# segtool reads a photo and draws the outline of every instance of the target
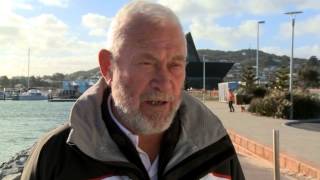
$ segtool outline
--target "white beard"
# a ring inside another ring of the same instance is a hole
[[[135,134],[154,134],[163,132],[169,128],[173,120],[180,105],[181,100],[177,103],[171,111],[164,118],[162,113],[155,113],[150,117],[144,116],[139,107],[134,107],[132,102],[132,98],[126,93],[124,86],[117,83],[112,89],[116,91],[112,91],[112,96],[114,103],[116,114],[119,116],[118,119],[125,127],[129,129]],[[154,98],[158,99],[161,98],[167,100],[174,101],[172,96],[165,95],[162,93],[153,93],[145,96],[146,97],[141,97],[141,101],[146,98]]]

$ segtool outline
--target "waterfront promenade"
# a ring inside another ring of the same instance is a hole
[[[241,112],[239,107],[235,106],[237,111],[230,113],[226,103],[215,101],[206,101],[206,105],[220,118],[225,127],[229,130],[231,138],[239,145],[240,149],[247,151],[252,155],[262,159],[272,161],[272,155],[268,151],[272,149],[272,145],[273,141],[272,136],[272,130],[275,129],[279,130],[280,138],[280,151],[282,154],[281,160],[287,160],[280,162],[283,168],[284,167],[290,171],[298,171],[298,173],[306,174],[320,179],[320,132],[312,131],[291,127],[284,124],[288,120],[260,116],[245,112]]]

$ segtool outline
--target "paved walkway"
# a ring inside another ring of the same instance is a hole
[[[265,161],[257,161],[257,159],[249,156],[245,156],[240,154],[238,154],[238,157],[242,167],[246,180],[258,180],[256,179],[263,180],[272,180],[273,178],[273,169],[271,164]],[[288,174],[281,172],[280,175],[280,179],[283,180],[297,180],[297,178],[293,176],[289,176]],[[305,179],[300,179],[303,180],[307,180]]]
[[[258,143],[266,145],[272,148],[272,129],[279,129],[280,139],[280,152],[285,153],[288,155],[311,165],[316,165],[314,166],[320,167],[320,132],[310,131],[296,128],[284,125],[284,123],[288,121],[281,119],[277,119],[266,117],[259,116],[246,112],[240,112],[240,107],[235,107],[236,111],[232,113],[230,112],[226,103],[215,101],[207,101],[206,105],[219,117],[226,128],[232,130],[240,135],[252,140]]]

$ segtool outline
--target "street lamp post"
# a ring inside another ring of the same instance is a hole
[[[206,59],[205,61],[205,55],[203,55],[203,102],[205,102],[205,93],[206,85],[205,82],[206,84],[205,78],[206,80],[206,61],[205,63]]]
[[[258,84],[260,84],[259,75],[259,26],[260,24],[264,24],[266,22],[264,21],[258,21],[257,24],[257,43],[256,58],[256,78],[258,82]]]
[[[291,12],[287,12],[284,14],[289,15],[290,15],[292,20],[292,35],[291,50],[290,65],[289,86],[289,90],[291,106],[290,109],[290,114],[289,118],[292,119],[293,119],[293,97],[292,90],[293,68],[293,60],[294,44],[294,31],[295,21],[295,17],[297,14],[304,13],[301,11],[293,11]]]

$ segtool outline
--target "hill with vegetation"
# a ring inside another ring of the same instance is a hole
[[[201,60],[205,54],[205,58],[210,61],[226,61],[230,62],[239,63],[244,66],[248,65],[253,67],[256,63],[256,50],[254,49],[246,49],[235,51],[224,51],[216,50],[202,49],[197,51],[200,57]],[[259,64],[262,67],[278,66],[279,67],[283,66],[287,66],[289,65],[290,57],[283,55],[284,56],[280,56],[273,54],[268,53],[261,51],[259,51]],[[297,64],[306,63],[305,59],[298,58],[294,58],[294,63],[299,63]]]
[[[78,71],[70,74],[66,74],[65,77],[66,80],[74,80],[85,79],[89,79],[94,76],[100,75],[100,71],[99,67],[97,67],[90,70],[86,71]]]
[[[201,60],[204,55],[206,60],[210,61],[231,62],[238,63],[242,66],[254,66],[256,62],[256,49],[246,49],[235,51],[225,51],[205,49],[198,49],[198,53]],[[96,79],[100,76],[99,67],[86,71],[78,71],[70,74],[56,73],[50,76],[46,75],[41,77],[39,76],[36,77],[32,76],[30,78],[30,82],[33,87],[57,87],[61,86],[61,81],[66,80],[75,80],[92,79]],[[287,56],[280,56],[273,54],[267,53],[259,50],[259,64],[261,68],[274,66],[275,67],[289,67],[289,62],[290,58]],[[15,87],[19,84],[19,87],[26,87],[27,77],[13,77],[10,79],[6,76],[0,76],[0,88],[7,87]],[[302,67],[307,61],[306,59],[294,58],[294,64]]]

